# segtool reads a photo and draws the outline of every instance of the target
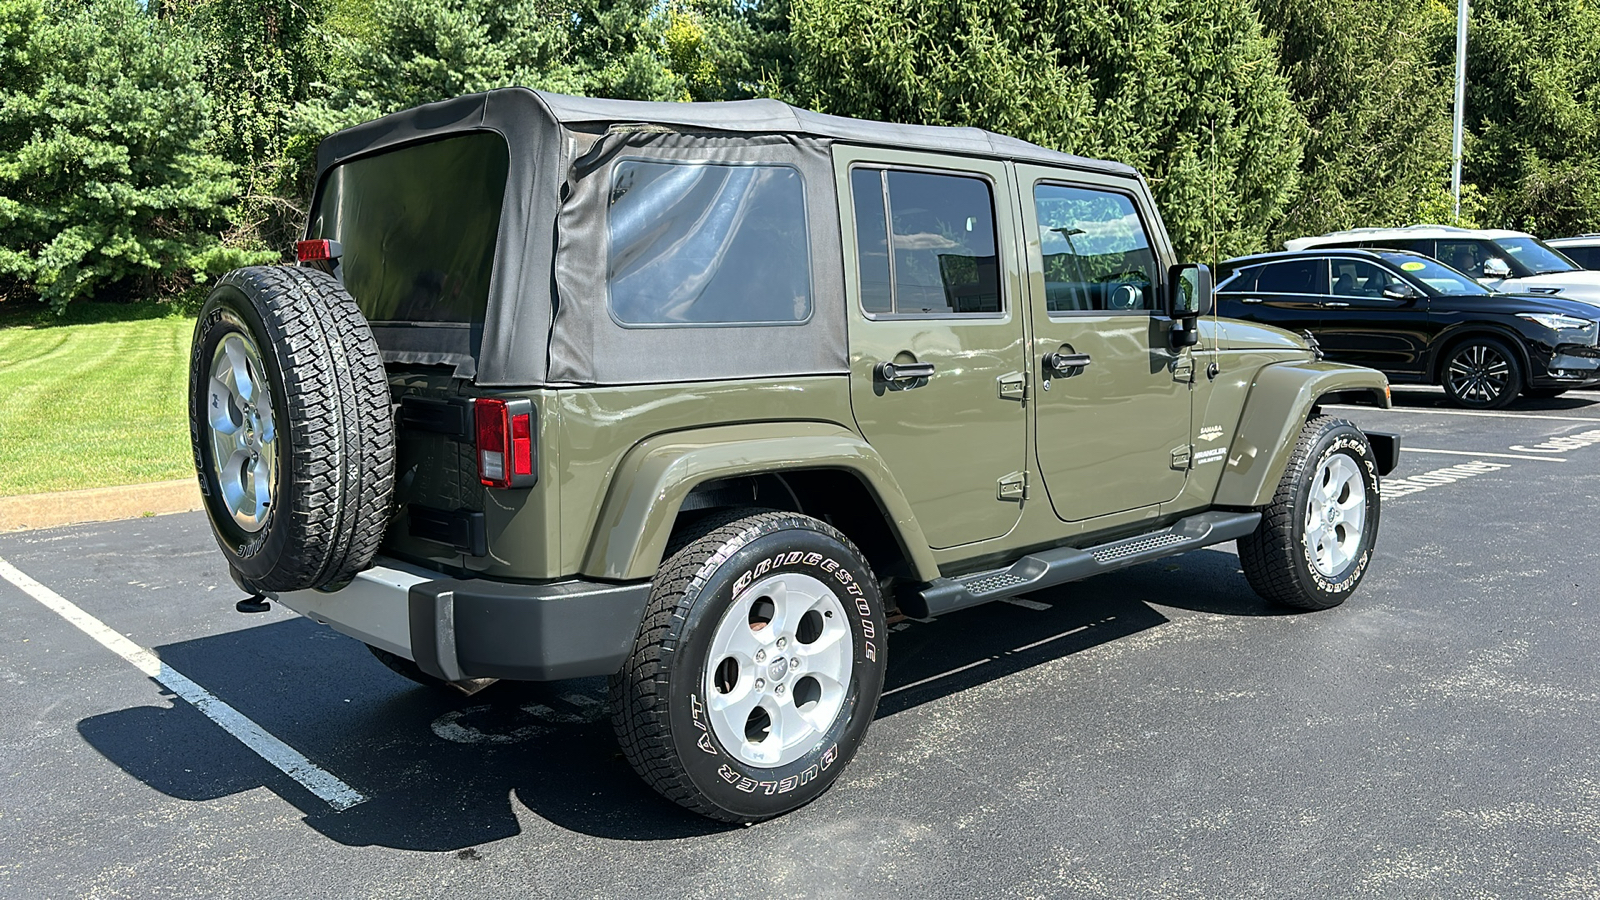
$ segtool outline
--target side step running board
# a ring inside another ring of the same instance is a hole
[[[1058,548],[1026,556],[1008,567],[951,578],[937,578],[919,591],[902,597],[901,608],[908,615],[920,619],[1037,590],[1242,537],[1254,531],[1262,517],[1259,512],[1240,513],[1212,511],[1184,518],[1167,528],[1088,548]]]

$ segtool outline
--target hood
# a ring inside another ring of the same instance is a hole
[[[1501,280],[1478,279],[1493,290],[1509,293],[1533,293],[1548,298],[1557,297],[1594,306],[1600,306],[1600,271],[1579,270],[1570,272],[1548,273],[1520,278],[1509,278]]]
[[[1268,325],[1229,318],[1209,318],[1201,319],[1201,346],[1210,346],[1215,338],[1217,347],[1226,350],[1245,350],[1252,349],[1309,351],[1310,347],[1304,338],[1287,330]],[[1215,327],[1214,339],[1211,327]]]
[[[1468,311],[1499,312],[1513,314],[1521,312],[1559,314],[1594,320],[1600,319],[1600,308],[1593,304],[1568,297],[1564,293],[1556,295],[1545,294],[1496,293],[1488,297],[1464,297],[1461,308]],[[1438,308],[1449,303],[1450,297],[1437,297],[1430,300],[1430,308]]]

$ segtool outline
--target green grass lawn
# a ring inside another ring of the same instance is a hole
[[[157,304],[74,304],[63,318],[13,302],[0,306],[0,496],[170,480],[193,475],[186,409],[187,367],[194,320]]]

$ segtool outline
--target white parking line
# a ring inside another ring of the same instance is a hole
[[[204,688],[162,662],[155,653],[137,644],[0,558],[0,577],[5,579],[186,701],[260,756],[340,812],[369,799],[314,763]]]
[[[1002,598],[1001,602],[1037,611],[1046,611],[1053,608],[1048,604],[1023,598]]]
[[[1567,463],[1567,458],[1562,458],[1538,455],[1448,450],[1407,447],[1402,446],[1402,453],[1445,454],[1478,457],[1493,457]]]
[[[1329,404],[1327,408],[1334,408],[1378,412],[1408,413],[1459,416],[1541,420],[1600,422],[1600,417],[1553,416],[1549,415],[1487,412],[1479,411],[1424,409],[1401,407],[1394,407],[1387,409],[1371,406],[1336,404]]]

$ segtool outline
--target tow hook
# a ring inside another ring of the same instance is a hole
[[[262,595],[256,594],[240,600],[236,603],[236,611],[240,613],[262,613],[270,610],[270,601]]]

